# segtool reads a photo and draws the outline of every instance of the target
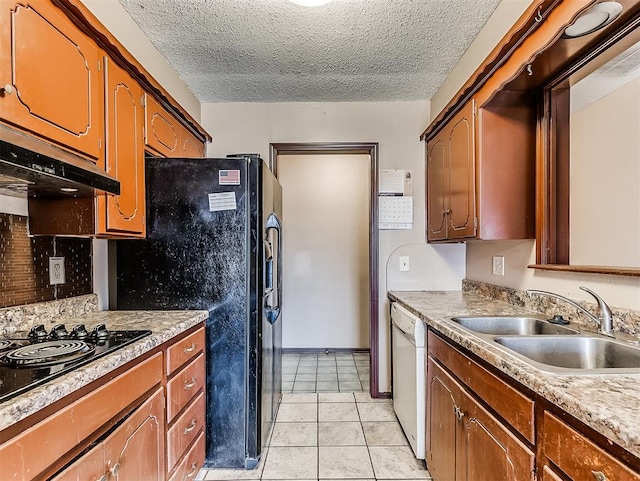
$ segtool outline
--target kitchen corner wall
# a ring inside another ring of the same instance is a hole
[[[379,142],[379,169],[411,169],[414,177],[414,224],[411,230],[381,230],[379,237],[379,310],[380,392],[390,392],[389,309],[386,293],[388,288],[387,275],[392,279],[391,286],[410,286],[415,289],[459,289],[464,272],[465,245],[447,246],[434,246],[425,244],[424,203],[424,144],[419,141],[419,136],[429,122],[429,101],[412,102],[318,103],[235,103],[202,105],[202,126],[214,134],[215,140],[208,148],[208,155],[212,157],[241,152],[259,153],[264,159],[269,159],[269,144],[293,142]],[[410,273],[399,273],[398,261],[393,261],[400,251],[410,256]]]

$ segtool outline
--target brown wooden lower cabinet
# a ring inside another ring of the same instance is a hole
[[[167,477],[172,480],[185,480],[192,479],[204,462],[205,455],[204,436],[204,429],[206,405],[204,388],[205,384],[204,326],[172,343],[167,349],[166,371],[168,376],[167,387],[167,408],[166,412],[167,430]]]
[[[556,474],[547,466],[546,465],[543,469],[542,474],[542,481],[564,481]]]
[[[529,393],[515,381],[510,383],[497,377],[460,350],[451,342],[429,330],[428,334],[427,379],[426,452],[427,467],[435,481],[524,481],[537,479],[544,481],[640,481],[640,459],[624,456],[625,462],[613,455],[622,449],[600,440],[600,446],[596,443],[597,435],[591,434],[586,426],[580,431],[562,420],[571,418],[557,407],[558,414],[536,395]],[[508,411],[497,390],[502,390],[512,401],[512,414]],[[515,396],[513,390],[522,390]],[[581,423],[575,419],[575,427]]]
[[[549,412],[545,412],[543,421],[544,427],[543,450],[546,457],[571,479],[576,481],[584,479],[598,481],[640,481],[640,473],[633,471],[612,456],[596,445],[586,437],[565,423]]]
[[[105,473],[104,448],[103,444],[99,443],[61,472],[52,479],[52,481],[82,481],[87,480],[104,481],[108,478]]]
[[[169,481],[184,481],[193,480],[196,476],[200,468],[204,463],[205,451],[205,438],[204,433],[201,433],[191,448],[182,461],[178,466]]]
[[[522,443],[501,423],[465,392],[464,388],[445,372],[433,358],[428,357],[428,376],[429,396],[427,416],[427,463],[432,477],[437,481],[493,481],[497,480],[512,481],[534,480],[534,453]]]
[[[54,477],[52,481],[76,481],[89,480],[104,481],[108,479],[137,480],[147,480],[152,481],[164,479],[164,396],[163,389],[159,388],[150,398],[126,418],[122,422],[115,430],[86,454],[82,456],[70,466]]]

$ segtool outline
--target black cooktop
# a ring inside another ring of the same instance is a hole
[[[47,332],[43,325],[37,325],[28,332],[19,332],[0,338],[0,403],[27,391],[54,378],[136,341],[150,334],[150,330],[108,330],[103,323],[89,331],[81,324],[76,326],[69,332],[61,323]]]

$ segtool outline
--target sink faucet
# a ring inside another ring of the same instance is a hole
[[[544,295],[562,300],[572,305],[597,324],[599,327],[598,331],[602,334],[612,337],[614,336],[612,325],[613,316],[611,310],[604,300],[601,297],[591,290],[581,285],[580,289],[588,293],[594,297],[599,307],[600,312],[600,316],[597,317],[573,300],[558,294],[546,291],[538,290],[527,290],[527,293],[532,294]]]

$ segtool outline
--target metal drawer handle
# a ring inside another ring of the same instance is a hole
[[[187,348],[186,348],[182,351],[186,354],[195,351],[196,347],[196,346],[195,342],[192,342],[191,346]]]
[[[193,388],[197,383],[197,381],[195,377],[192,377],[192,378],[191,382],[187,383],[185,384],[184,389],[187,390]]]
[[[198,470],[197,467],[197,463],[195,462],[193,462],[191,467],[191,471],[187,474],[186,473],[185,479],[188,479],[194,477]]]
[[[5,87],[0,88],[0,93],[4,95],[4,94],[9,95],[13,94],[15,92],[15,88],[11,84],[7,84],[3,86]]]
[[[608,481],[607,478],[603,472],[599,471],[593,471],[594,470],[591,471],[594,477],[597,481]]]
[[[116,463],[110,470],[113,476],[117,476],[120,468],[120,463]]]
[[[464,413],[459,407],[455,406],[454,407],[454,413],[458,420],[462,420],[465,414]]]
[[[196,427],[197,423],[196,419],[192,419],[191,423],[190,424],[184,431],[184,435],[186,435],[190,432],[194,430]]]
[[[96,481],[108,481],[108,478],[106,474],[104,475],[103,475]]]

